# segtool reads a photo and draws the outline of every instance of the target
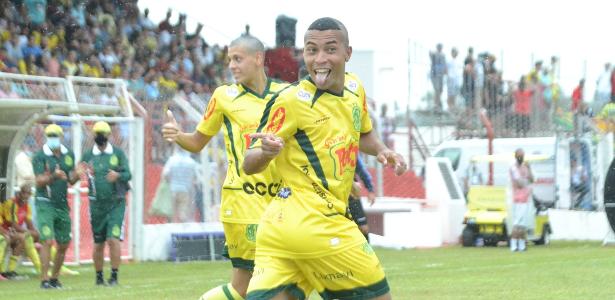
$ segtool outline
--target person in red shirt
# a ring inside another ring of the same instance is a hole
[[[584,84],[585,80],[581,79],[578,86],[574,89],[572,96],[572,106],[571,108],[573,112],[576,112],[579,108],[581,101],[582,103],[583,97]]]
[[[525,138],[530,128],[530,121],[531,105],[533,90],[526,87],[526,76],[521,76],[517,89],[513,93],[514,105],[515,127],[516,133],[519,137],[521,133]]]

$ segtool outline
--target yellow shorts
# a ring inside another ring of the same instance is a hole
[[[231,260],[233,267],[243,269],[250,271],[254,270],[254,264],[256,244],[256,235],[258,224],[246,224],[228,223],[224,222],[223,226],[226,240],[225,245],[225,250],[223,255]]]
[[[256,264],[248,290],[247,300],[270,299],[279,293],[284,291],[299,299],[306,299],[311,293],[315,289],[323,299],[367,299],[383,295],[389,292],[389,287],[383,270],[378,259],[368,242],[358,245],[343,252],[329,256],[310,259],[292,259],[257,255]]]

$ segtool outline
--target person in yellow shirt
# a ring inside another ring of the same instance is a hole
[[[233,267],[231,283],[213,289],[202,295],[201,299],[208,300],[244,299],[254,266],[255,244],[256,233],[260,217],[270,199],[278,192],[279,181],[269,169],[260,174],[248,176],[241,169],[245,151],[250,143],[250,135],[256,131],[267,102],[271,99],[272,95],[286,87],[287,83],[280,83],[268,78],[264,70],[265,48],[261,41],[252,36],[241,36],[231,42],[228,51],[229,67],[237,83],[224,85],[217,88],[211,97],[202,119],[193,133],[186,133],[181,130],[171,112],[167,112],[167,121],[162,128],[163,137],[189,151],[200,152],[224,125],[224,136],[228,161],[228,169],[222,189],[222,200],[220,208],[220,218],[223,224],[226,241],[226,248]]]
[[[306,299],[314,289],[324,299],[391,299],[389,287],[379,260],[357,226],[346,213],[359,151],[376,156],[380,162],[394,167],[397,175],[404,173],[407,167],[402,156],[387,148],[372,129],[363,85],[355,75],[345,72],[345,65],[352,53],[346,28],[340,21],[332,18],[320,18],[311,24],[304,36],[304,60],[309,76],[283,90],[266,105],[257,133],[251,135],[253,143],[247,152],[243,164],[245,174],[257,174],[275,162],[275,171],[282,176],[281,188],[262,215],[256,240],[257,246],[254,273],[249,285],[247,299]]]

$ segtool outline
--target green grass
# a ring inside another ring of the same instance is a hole
[[[546,247],[532,247],[525,253],[511,253],[506,247],[490,248],[472,248],[450,247],[434,249],[397,250],[376,249],[385,269],[394,299],[606,299],[614,297],[612,280],[615,276],[615,248],[602,246],[598,243],[568,242],[556,242]],[[72,268],[81,272],[79,276],[65,276],[60,278],[65,286],[64,290],[40,290],[37,277],[26,280],[0,282],[0,298],[7,299],[197,299],[204,291],[227,282],[230,275],[230,262],[198,262],[176,263],[162,262],[158,263],[130,263],[122,265],[120,277],[121,286],[112,288],[94,286],[94,273],[90,265]]]

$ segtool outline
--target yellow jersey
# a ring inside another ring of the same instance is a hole
[[[345,77],[345,87],[342,95],[338,95],[318,89],[309,78],[301,80],[281,92],[269,102],[264,112],[259,131],[274,133],[285,141],[284,148],[274,160],[276,171],[281,177],[281,189],[263,215],[257,237],[257,252],[270,256],[293,258],[314,258],[339,252],[365,242],[355,223],[346,216],[347,201],[352,185],[359,148],[360,134],[371,132],[372,126],[367,109],[364,87],[355,75],[347,73]],[[260,147],[262,143],[258,139],[251,147]]]
[[[32,213],[30,205],[27,202],[23,205],[19,205],[14,198],[10,198],[3,203],[3,209],[2,217],[4,220],[3,224],[6,227],[10,227],[14,222],[19,226],[23,226],[25,223],[25,221],[32,221]]]
[[[275,180],[270,167],[261,173],[249,176],[245,174],[241,168],[246,150],[250,143],[249,135],[255,132],[258,126],[265,107],[272,95],[286,87],[288,83],[281,83],[269,79],[262,96],[240,84],[231,84],[218,87],[212,95],[202,119],[197,127],[197,131],[207,136],[215,136],[224,124],[224,138],[228,163],[227,173],[222,189],[222,196],[220,212],[220,218],[221,222],[248,224],[258,224],[261,216],[266,206],[279,189],[279,180]]]

